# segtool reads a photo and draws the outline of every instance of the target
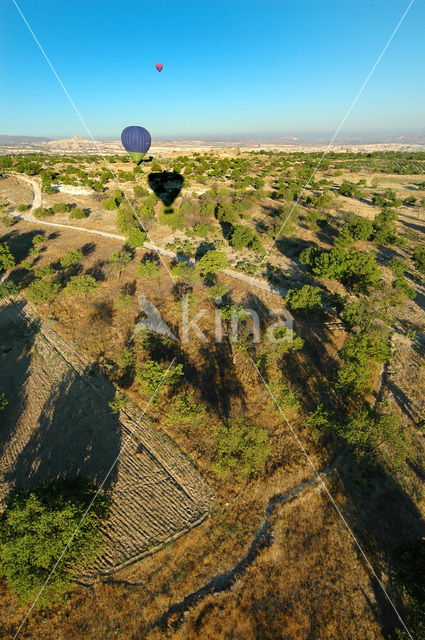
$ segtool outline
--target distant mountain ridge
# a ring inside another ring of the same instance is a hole
[[[14,145],[38,143],[44,142],[48,142],[52,140],[52,138],[35,136],[13,135],[0,135],[0,145]]]
[[[290,151],[328,150],[330,138],[302,138],[291,136],[222,136],[206,136],[201,139],[194,139],[182,137],[157,139],[152,140],[152,149],[157,151],[161,149],[179,149],[212,148],[223,149],[231,147],[252,148],[286,148]],[[64,153],[79,154],[90,153],[111,154],[125,154],[124,150],[120,140],[94,140],[75,135],[69,138],[61,139],[55,139],[37,136],[22,136],[0,135],[0,153],[40,153],[59,154]],[[358,135],[338,138],[332,143],[332,148],[342,150],[380,150],[385,150],[422,151],[425,144],[425,134],[404,133],[395,135],[378,137]]]

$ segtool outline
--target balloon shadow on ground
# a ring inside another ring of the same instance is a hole
[[[153,172],[149,174],[148,179],[149,185],[159,199],[163,202],[166,207],[170,207],[180,193],[184,183],[184,179],[182,175],[176,172],[163,171],[161,172]]]

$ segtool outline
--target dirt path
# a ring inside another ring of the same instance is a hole
[[[311,480],[301,484],[288,493],[275,495],[268,501],[265,511],[265,517],[256,534],[245,556],[232,568],[228,571],[215,576],[206,584],[188,595],[181,601],[170,606],[152,625],[149,629],[159,628],[164,631],[170,628],[177,629],[184,620],[185,613],[209,595],[223,592],[229,590],[244,574],[249,567],[253,564],[261,550],[267,546],[273,544],[273,531],[270,524],[270,519],[276,507],[292,501],[309,488],[317,486],[319,482],[319,478],[315,477]],[[326,469],[320,476],[328,475],[332,469]]]

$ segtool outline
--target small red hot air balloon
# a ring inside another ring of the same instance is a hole
[[[155,64],[155,66],[159,73],[160,72],[161,72],[163,68],[163,64],[159,62]]]

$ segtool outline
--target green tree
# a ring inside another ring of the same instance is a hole
[[[121,409],[123,409],[127,407],[129,402],[129,398],[124,394],[119,392],[117,392],[113,400],[109,402],[109,406],[114,414],[119,414]]]
[[[60,263],[62,267],[66,268],[74,265],[78,263],[83,257],[83,253],[80,251],[72,250],[68,250],[60,259]]]
[[[321,310],[321,291],[320,287],[315,287],[308,284],[299,289],[289,289],[286,295],[285,299],[291,309],[304,311],[307,313],[315,313]]]
[[[223,284],[218,284],[210,287],[207,292],[208,297],[212,298],[215,300],[221,300],[228,292],[229,294],[229,290],[227,286]]]
[[[19,294],[19,289],[13,282],[9,281],[7,282],[0,282],[0,300],[10,296],[14,296]]]
[[[46,237],[42,234],[36,234],[32,239],[32,243],[34,247],[40,244],[44,244],[46,241]]]
[[[69,209],[68,205],[67,204],[63,202],[58,202],[60,203],[56,203],[53,205],[53,209],[54,213],[66,213]]]
[[[204,406],[194,401],[193,393],[186,390],[174,397],[171,404],[171,409],[166,415],[166,423],[170,426],[185,430],[189,433],[195,430],[205,428],[207,411]]]
[[[15,260],[8,246],[5,242],[0,242],[0,271],[3,270],[8,271],[6,270],[12,269],[15,265]]]
[[[225,253],[214,250],[208,252],[202,257],[198,263],[199,269],[203,274],[214,273],[220,270],[226,269],[228,266],[228,261],[227,257]]]
[[[246,247],[250,248],[257,252],[261,252],[262,248],[261,244],[257,235],[252,229],[246,226],[242,225],[236,225],[233,229],[230,239],[230,243],[236,251],[240,250]]]
[[[117,250],[112,253],[109,259],[109,263],[117,270],[118,274],[118,278],[120,278],[122,271],[129,265],[132,260],[132,254],[124,249],[122,252]]]
[[[0,519],[0,571],[5,577],[9,588],[24,602],[32,601],[42,588],[49,575],[50,579],[39,599],[39,604],[46,604],[57,601],[71,586],[77,571],[92,564],[103,548],[103,537],[101,531],[101,525],[108,512],[107,505],[103,495],[98,495],[91,505],[97,489],[93,484],[67,480],[48,483],[29,493],[21,492],[13,495]],[[72,541],[58,565],[54,567],[72,536]]]
[[[94,277],[86,274],[78,275],[72,276],[67,284],[64,289],[64,291],[67,295],[72,294],[80,294],[84,296],[98,288],[99,284]]]
[[[425,274],[425,245],[419,245],[415,247],[413,252],[412,257],[414,264],[417,270]],[[0,254],[0,265],[1,263],[1,252]]]
[[[198,267],[182,261],[178,263],[172,267],[171,272],[172,276],[180,278],[184,282],[188,285],[191,286],[200,280],[200,275]]]
[[[142,247],[146,239],[146,234],[141,228],[137,226],[132,226],[126,234],[127,244],[131,247]]]
[[[34,274],[36,278],[42,278],[53,275],[55,273],[55,269],[50,265],[43,265],[43,266],[36,269],[35,268]]]
[[[213,467],[218,476],[226,476],[231,473],[240,479],[259,473],[263,468],[270,452],[267,442],[267,434],[263,429],[245,418],[241,418],[233,420],[229,420],[219,425],[215,432],[217,447],[217,452]]]
[[[156,404],[158,400],[158,391],[177,384],[183,374],[183,364],[172,365],[169,369],[165,368],[159,363],[153,360],[148,360],[142,365],[137,368],[137,379],[142,389],[152,397],[152,404]]]
[[[81,208],[77,207],[74,207],[69,214],[69,219],[82,219],[87,217],[87,213]]]
[[[159,273],[159,267],[158,260],[152,259],[146,259],[137,266],[136,270],[136,274],[141,277],[147,277],[151,278],[155,276]]]
[[[35,302],[49,302],[56,298],[59,293],[60,289],[60,284],[51,280],[37,279],[32,282],[27,289],[28,293],[28,297]]]

